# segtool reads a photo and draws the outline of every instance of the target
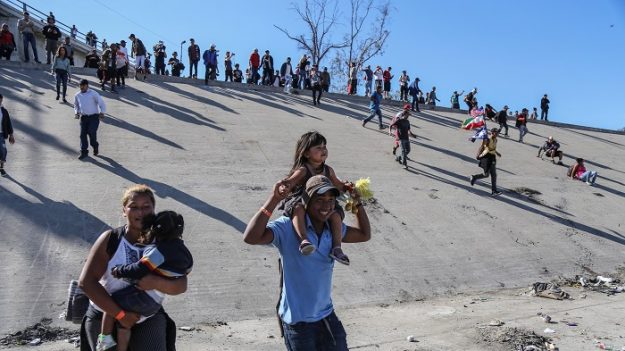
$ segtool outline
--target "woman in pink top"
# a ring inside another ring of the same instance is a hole
[[[594,185],[597,175],[597,171],[591,171],[586,169],[584,165],[584,160],[581,158],[576,158],[576,165],[574,165],[571,174],[571,179],[578,179],[585,182],[589,185]]]

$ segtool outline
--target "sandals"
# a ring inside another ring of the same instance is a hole
[[[299,249],[300,253],[305,256],[309,256],[310,255],[316,251],[316,248],[309,240],[305,239],[300,243]]]
[[[350,263],[348,256],[344,254],[341,248],[337,246],[332,249],[329,255],[330,257],[336,261],[345,265],[349,265]]]

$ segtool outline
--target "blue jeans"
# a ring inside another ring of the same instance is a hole
[[[372,92],[372,80],[367,80],[365,84],[365,90],[366,88],[365,95],[369,96]]]
[[[519,141],[522,142],[524,137],[528,132],[528,130],[526,126],[525,125],[521,125],[520,127],[519,125]]]
[[[63,95],[62,95],[64,100],[66,97],[68,78],[68,72],[64,70],[58,69],[55,71],[56,75],[56,89],[57,97],[59,96],[61,91],[60,92],[61,84],[62,84],[63,89],[62,91]]]
[[[363,121],[363,125],[372,120],[375,115],[377,114],[379,122],[379,126],[381,130],[383,128],[382,119],[382,114],[380,108],[376,108],[378,109],[371,109],[371,114]]]
[[[28,43],[30,43],[35,61],[39,61],[38,56],[36,45],[36,41],[35,37],[33,33],[23,33],[23,41],[24,57],[24,61],[28,63],[30,59],[29,56]]]
[[[98,113],[91,115],[85,115],[81,116],[80,121],[81,132],[80,133],[80,143],[81,153],[87,153],[89,143],[94,149],[94,150],[98,148],[99,144],[97,141],[97,130],[99,126],[100,121]],[[89,138],[89,142],[88,144],[87,135]]]
[[[0,133],[0,162],[2,163],[6,162],[7,150],[7,149],[3,133]]]
[[[581,180],[585,182],[589,182],[590,184],[594,184],[596,180],[597,174],[597,172],[595,171],[589,171],[589,170],[585,172],[578,178]]]
[[[284,333],[284,340],[287,351],[347,351],[346,333],[342,324],[333,311],[329,316],[319,321],[310,323],[302,322],[290,325],[282,322]]]
[[[299,87],[301,90],[305,89],[306,85],[306,73],[305,71],[303,72],[300,70],[298,83]]]
[[[541,109],[541,115],[540,119],[543,120],[548,121],[548,109]]]

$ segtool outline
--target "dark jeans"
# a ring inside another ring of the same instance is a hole
[[[274,73],[272,69],[263,69],[262,82],[263,85],[270,85],[273,83],[274,77]],[[267,79],[268,77],[268,81]]]
[[[14,48],[13,46],[3,45],[1,46],[0,47],[0,56],[1,58],[5,58],[6,60],[10,60],[11,55],[14,50]]]
[[[453,109],[460,109],[460,107],[459,103],[453,103],[452,106]]]
[[[325,92],[329,92],[329,84],[322,84],[322,90]]]
[[[407,165],[407,156],[410,152],[411,150],[410,141],[409,139],[403,140],[405,139],[399,139],[401,150],[400,162],[405,166]]]
[[[318,104],[322,95],[323,89],[322,91],[321,85],[317,84],[312,86],[312,94],[313,102],[314,104]]]
[[[408,86],[406,86],[402,85],[400,88],[400,100],[405,101],[409,100],[408,99]]]
[[[169,325],[170,320],[162,309],[157,314],[149,318],[142,323],[136,324],[131,328],[131,336],[129,344],[129,350],[138,351],[166,351],[170,343],[175,344],[175,324],[172,331]],[[90,306],[83,320],[81,327],[81,337],[80,351],[95,351],[98,335],[101,330],[102,313]],[[170,336],[174,339],[170,341]]]
[[[208,64],[204,67],[206,67],[205,74],[205,80],[204,78],[205,84],[208,84],[208,80],[214,80],[216,77],[216,65],[210,64]]]
[[[358,82],[357,79],[352,79],[349,81],[350,87],[349,94],[355,95],[357,92],[357,86]]]
[[[6,162],[7,153],[7,149],[3,133],[0,132],[0,163],[2,163]]]
[[[24,60],[25,62],[29,62],[29,56],[28,43],[30,43],[33,53],[35,61],[39,61],[38,56],[36,45],[36,40],[33,33],[23,33],[23,40],[24,56]]]
[[[226,81],[230,80],[230,82],[233,82],[233,70],[231,69],[226,69],[225,72],[225,77],[224,81]]]
[[[470,114],[470,110],[471,111],[473,107],[472,102],[465,101],[466,104],[468,108]]]
[[[192,77],[197,77],[198,71],[198,61],[189,60],[190,69],[189,76]],[[195,75],[193,72],[195,67]]]
[[[381,130],[383,127],[382,118],[382,114],[380,108],[378,108],[374,110],[371,110],[371,114],[363,121],[363,125],[368,122],[372,120],[375,116],[377,114],[379,122],[379,126]]]
[[[251,66],[252,81],[254,85],[257,85],[258,83],[259,76],[258,72],[258,69],[259,68]]]
[[[116,85],[119,86],[120,86],[120,80],[122,86],[125,86],[125,67],[121,67],[123,68],[118,68],[116,71]]]
[[[417,95],[413,95],[415,96],[412,96],[412,110],[414,110],[418,112],[420,112],[418,104],[418,99]]]
[[[91,115],[85,115],[81,116],[80,121],[81,132],[80,133],[80,143],[81,153],[88,153],[88,145],[90,144],[94,149],[98,148],[99,144],[97,141],[97,130],[99,126],[100,121],[98,113]],[[88,142],[87,137],[89,137],[89,144]]]
[[[496,163],[497,162],[493,161],[488,168],[484,169],[484,173],[473,175],[474,179],[480,179],[487,178],[490,174],[491,180],[491,188],[492,192],[496,192],[497,191],[497,187],[496,183],[497,179],[496,167]]]
[[[548,109],[541,109],[541,115],[540,119],[543,120],[548,121]]]
[[[505,129],[505,133],[504,135],[508,136],[508,127],[507,122],[500,122],[499,125],[500,127],[498,131],[498,134],[501,133],[502,129],[506,128]]]
[[[155,67],[157,76],[158,75],[165,75],[165,58],[163,57],[157,57],[155,61]]]
[[[63,89],[62,94],[64,100],[66,97],[68,78],[68,72],[64,70],[58,69],[55,70],[56,76],[56,86],[57,98],[60,94],[60,87],[62,83]]]
[[[284,339],[287,351],[347,351],[346,332],[341,322],[333,311],[329,316],[319,321],[310,323],[302,322],[290,325],[283,322],[284,335]]]

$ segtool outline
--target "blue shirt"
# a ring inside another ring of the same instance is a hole
[[[267,226],[273,233],[273,245],[279,250],[282,261],[284,278],[278,314],[286,324],[294,324],[300,322],[316,322],[330,315],[334,309],[331,298],[332,276],[335,261],[329,257],[332,246],[332,235],[327,222],[321,235],[317,235],[308,216],[306,216],[307,239],[316,246],[317,250],[309,256],[302,255],[299,250],[299,241],[292,222],[290,218],[283,216],[271,222]],[[342,237],[346,235],[346,225],[342,224]]]
[[[372,110],[376,110],[380,109],[380,104],[383,96],[376,91],[371,96],[370,104],[369,108]]]

